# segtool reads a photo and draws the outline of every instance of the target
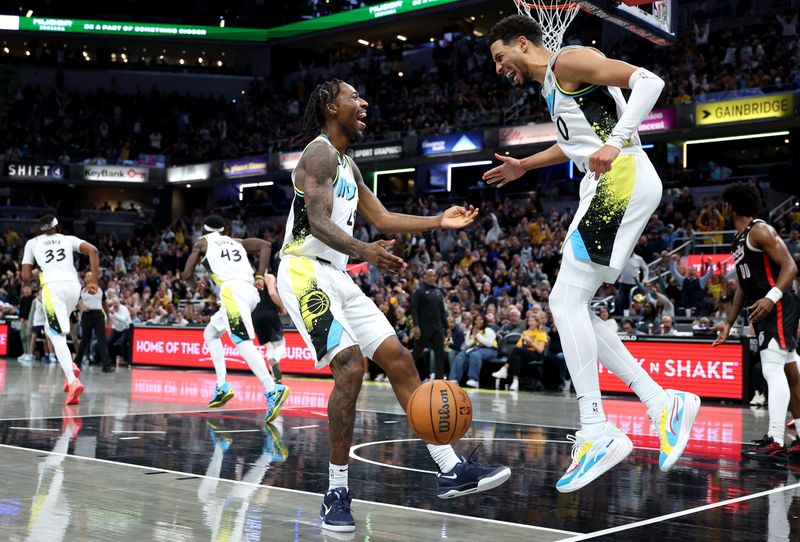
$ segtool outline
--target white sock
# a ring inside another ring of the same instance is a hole
[[[427,447],[432,458],[438,465],[441,472],[446,473],[450,472],[455,466],[461,462],[450,445],[434,445],[428,444]]]
[[[65,335],[52,335],[51,333],[50,339],[53,345],[58,362],[62,369],[70,386],[76,381],[76,377],[73,371],[72,364],[73,366],[72,358]]]
[[[329,462],[329,491],[336,488],[343,487],[349,490],[348,483],[348,465],[336,465]]]
[[[622,342],[613,327],[592,313],[590,316],[597,339],[599,359],[606,367],[632,389],[643,403],[649,408],[661,409],[669,403],[669,398],[666,393],[639,364]]]
[[[204,332],[204,337],[205,341],[208,346],[210,354],[216,375],[217,382],[217,386],[222,386],[226,381],[227,371],[224,356],[224,348],[220,337],[216,335],[216,331],[208,325]]]
[[[601,395],[598,390],[578,397],[580,416],[581,430],[588,439],[595,438],[601,434],[605,428],[606,418],[602,404]]]
[[[765,349],[761,354],[762,372],[768,387],[768,407],[770,424],[768,433],[778,444],[783,444],[784,440],[786,413],[788,409],[790,398],[790,392],[787,379],[784,370],[783,355]],[[772,356],[777,359],[771,360]]]
[[[237,348],[238,352],[247,363],[251,370],[263,385],[265,392],[270,393],[275,387],[275,382],[267,367],[266,363],[263,357],[253,344],[252,339],[238,343]]]

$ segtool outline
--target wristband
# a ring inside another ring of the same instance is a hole
[[[264,280],[264,276],[259,274],[256,274],[255,277],[256,281],[257,280],[259,279]]]
[[[783,294],[782,290],[774,286],[764,297],[770,300],[775,304],[782,298]]]

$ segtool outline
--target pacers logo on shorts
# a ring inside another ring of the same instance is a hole
[[[322,290],[316,289],[303,295],[299,301],[301,314],[305,326],[307,330],[311,330],[316,319],[327,313],[330,307],[330,299]]]

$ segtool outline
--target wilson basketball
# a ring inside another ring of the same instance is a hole
[[[452,443],[461,438],[470,427],[473,415],[471,401],[465,392],[457,383],[444,380],[435,380],[424,383],[413,392],[407,404],[407,415],[409,424],[416,434],[424,441],[430,444],[444,445]]]

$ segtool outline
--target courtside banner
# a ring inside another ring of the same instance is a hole
[[[686,451],[693,456],[698,455],[713,458],[726,458],[737,461],[741,458],[742,428],[742,409],[703,404],[697,416]],[[614,400],[604,399],[603,407],[608,419],[629,436],[637,448],[648,448],[656,450],[659,448],[659,438],[656,432],[651,431],[652,421],[647,417],[645,405],[628,400]],[[657,455],[653,454],[653,462],[657,462]]]
[[[736,341],[713,348],[710,342],[648,341],[625,341],[625,345],[646,372],[664,388],[692,392],[703,398],[725,398],[742,400],[743,392],[743,346]],[[618,378],[600,363],[600,385],[602,391],[619,392],[630,392],[629,388]]]
[[[207,346],[204,340],[202,328],[163,328],[135,327],[133,332],[132,361],[134,365],[158,365],[180,367],[214,369]],[[315,369],[313,355],[298,332],[292,331],[284,334],[286,342],[286,355],[280,362],[281,371],[288,374],[330,374],[330,369],[326,367],[320,370]],[[226,333],[222,338],[227,369],[249,371],[247,364],[240,356]],[[266,357],[266,347],[259,346],[256,339],[255,343],[260,352]]]
[[[196,373],[179,370],[171,371],[143,369],[139,368],[132,371],[131,384],[131,401],[138,402],[195,406],[205,406],[213,392],[217,382],[213,373]],[[318,379],[298,380],[285,378],[283,382],[291,388],[291,392],[282,409],[282,415],[322,418],[327,418],[327,404],[334,385],[333,379]],[[236,394],[227,406],[264,410],[266,405],[263,386],[253,374],[229,374],[227,379]]]
[[[7,355],[8,331],[8,324],[0,324],[0,356],[4,356]]]

